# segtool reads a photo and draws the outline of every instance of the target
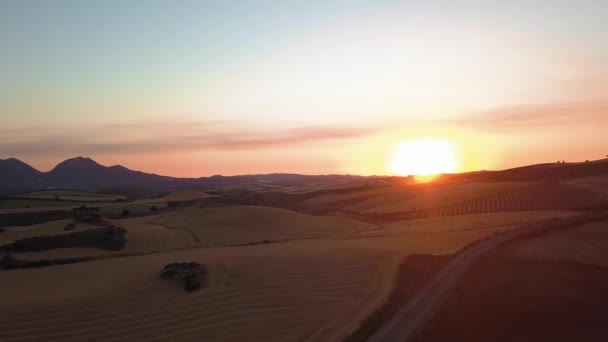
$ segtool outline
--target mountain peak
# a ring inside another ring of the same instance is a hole
[[[3,162],[13,164],[27,165],[27,164],[20,160],[16,158],[11,158],[13,157],[5,159],[0,159],[0,162]]]
[[[99,164],[92,159],[87,157],[83,157],[79,156],[80,157],[71,158],[64,161],[60,163],[56,166],[54,170],[66,168],[80,168],[93,167],[97,168],[99,167],[103,167],[103,166]]]

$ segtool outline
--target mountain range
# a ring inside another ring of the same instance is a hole
[[[264,175],[216,176],[196,178],[180,178],[164,176],[131,170],[121,165],[104,166],[89,158],[77,157],[63,161],[49,172],[41,172],[16,158],[0,159],[0,194],[4,195],[12,193],[53,188],[92,190],[127,188],[175,189],[184,188],[196,188],[204,190],[222,186],[244,184],[267,184],[291,186],[308,184],[318,182],[370,181],[374,183],[380,179],[385,179],[389,177],[369,177],[345,175],[306,175],[277,173]],[[601,174],[608,175],[608,159],[582,163],[539,164],[498,171],[479,171],[459,174],[443,175],[445,181],[552,181]]]
[[[5,194],[53,188],[92,190],[120,188],[139,188],[146,187],[160,189],[176,189],[190,187],[205,189],[227,185],[255,183],[267,183],[291,185],[307,181],[321,180],[328,181],[333,179],[364,178],[359,176],[330,175],[320,176],[310,176],[294,174],[282,174],[227,176],[216,176],[196,178],[179,178],[147,173],[131,170],[121,165],[109,166],[104,166],[89,158],[83,157],[77,157],[63,161],[50,171],[43,173],[16,158],[0,159],[0,194]]]

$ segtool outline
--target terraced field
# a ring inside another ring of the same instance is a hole
[[[581,187],[604,194],[608,200],[608,174],[598,175],[592,176],[573,179],[567,182],[575,186]]]
[[[301,202],[296,205],[296,209],[329,213],[334,212],[342,212],[362,214],[376,214],[433,208],[457,204],[466,201],[503,192],[526,187],[537,184],[533,182],[469,182],[458,184],[416,184],[381,186],[366,190],[347,193],[333,193],[317,196]]]
[[[598,204],[604,199],[603,195],[590,190],[567,185],[562,185],[555,183],[545,183],[515,190],[502,192],[494,195],[467,201],[455,205],[419,210],[382,214],[367,214],[368,218],[375,221],[384,221],[405,220],[443,216],[452,216],[477,213],[505,212],[551,210],[572,210],[588,208]]]

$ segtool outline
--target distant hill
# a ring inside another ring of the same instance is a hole
[[[221,186],[248,184],[260,184],[289,185],[304,184],[308,182],[321,181],[330,182],[334,180],[357,179],[365,179],[364,177],[356,176],[331,175],[323,176],[310,176],[294,174],[278,174],[231,176],[217,176],[197,178],[180,178],[163,176],[131,170],[121,165],[109,166],[104,166],[89,158],[83,157],[76,157],[64,161],[48,172],[40,172],[27,164],[14,158],[0,160],[0,194],[6,194],[50,188],[60,188],[90,190],[125,188],[138,188],[171,189],[190,188],[209,189]]]

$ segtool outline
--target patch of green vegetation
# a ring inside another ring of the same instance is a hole
[[[126,243],[126,237],[125,239],[126,230],[121,227],[110,226],[106,228],[99,228],[52,236],[44,235],[33,237],[20,239],[6,245],[0,246],[0,252],[33,252],[42,251],[60,248],[80,248],[84,247],[97,248],[114,251],[122,249]]]
[[[31,260],[22,260],[14,258],[11,254],[5,254],[0,260],[0,269],[9,270],[24,268],[30,268],[45,267],[55,265],[71,264],[81,262],[97,260],[100,258],[96,256],[78,257],[73,257],[53,259]]]
[[[10,195],[9,199],[25,199],[32,200],[55,201],[64,201],[77,202],[81,201],[92,202],[110,202],[125,201],[127,196],[119,194],[99,193],[75,190],[57,189],[52,190],[47,190]]]
[[[13,195],[14,197],[41,196],[76,196],[97,197],[109,197],[122,196],[116,194],[100,193],[90,192],[77,190],[61,189],[55,189],[51,190],[46,190],[33,192],[23,193]]]
[[[0,200],[0,209],[9,209],[32,208],[69,208],[78,207],[83,205],[92,206],[97,206],[106,205],[109,203],[107,202],[75,201],[60,201],[50,200],[28,199],[18,199],[13,199]]]
[[[151,207],[154,206],[158,210],[166,208],[169,205],[165,202],[160,202],[156,203],[126,203],[119,205],[105,206],[100,208],[101,214],[108,216],[123,216],[124,211],[128,211],[128,215],[136,215],[143,214],[151,212]]]

